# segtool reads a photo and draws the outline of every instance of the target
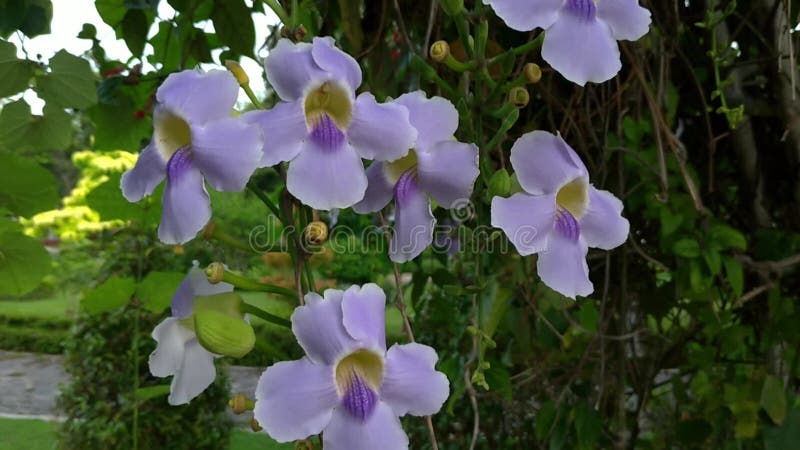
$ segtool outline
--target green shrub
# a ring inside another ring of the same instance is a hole
[[[225,413],[228,396],[228,381],[223,370],[219,370],[215,383],[188,405],[169,406],[165,395],[136,400],[134,385],[136,376],[141,389],[166,384],[171,380],[154,378],[149,374],[148,357],[156,346],[149,333],[162,318],[130,306],[123,309],[90,317],[81,317],[77,322],[71,338],[66,344],[66,371],[72,376],[72,382],[63,388],[58,404],[67,417],[60,430],[59,448],[66,450],[95,450],[134,448],[134,435],[138,437],[137,448],[142,449],[175,450],[190,449],[227,449],[232,425]],[[134,434],[134,422],[138,423]]]

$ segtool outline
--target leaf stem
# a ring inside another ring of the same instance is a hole
[[[250,314],[270,323],[289,329],[291,329],[292,325],[290,321],[281,317],[274,315],[246,302],[242,302],[240,308],[242,313]]]

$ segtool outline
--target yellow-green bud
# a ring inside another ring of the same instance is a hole
[[[508,99],[510,103],[514,105],[515,107],[520,108],[527,106],[530,100],[530,96],[526,88],[520,87],[514,87],[509,91],[509,95]]]
[[[213,262],[205,269],[205,273],[210,284],[216,284],[222,281],[224,275],[225,269],[222,263],[218,262]]]
[[[249,78],[239,63],[233,60],[226,60],[225,63],[226,68],[233,74],[239,84],[242,85],[249,84]]]
[[[305,233],[305,237],[307,241],[312,244],[318,245],[322,244],[327,240],[328,234],[328,227],[324,222],[320,221],[313,221],[306,226]]]
[[[542,71],[539,65],[534,63],[528,63],[524,66],[523,70],[527,83],[532,84],[538,83],[541,79],[542,75]]]
[[[450,47],[448,43],[444,40],[440,40],[435,42],[431,45],[430,52],[430,57],[433,61],[438,62],[443,62],[450,54]]]
[[[235,414],[241,414],[249,410],[254,410],[254,401],[248,398],[242,392],[238,392],[233,398],[229,400],[229,405],[232,409]]]
[[[195,331],[199,342],[204,348],[212,353],[239,358],[245,356],[253,347],[255,343],[255,334],[250,324],[240,317],[235,317],[215,311],[195,311],[194,317]]]
[[[510,176],[505,169],[499,169],[492,176],[489,183],[489,193],[490,197],[499,196],[503,197],[507,196],[510,190],[511,186]]]

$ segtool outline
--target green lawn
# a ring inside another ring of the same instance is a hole
[[[80,297],[80,293],[70,292],[62,292],[48,298],[40,299],[8,300],[0,299],[0,316],[16,318],[38,318],[42,319],[63,318],[67,319],[74,317],[78,310]]]
[[[57,424],[45,421],[26,419],[0,419],[0,450],[51,450],[55,448],[55,435]],[[292,444],[277,444],[263,433],[258,434],[240,430],[234,430],[229,450],[289,450],[294,448]]]

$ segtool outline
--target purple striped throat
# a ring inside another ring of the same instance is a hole
[[[349,354],[340,360],[335,366],[335,383],[341,399],[341,405],[353,418],[363,422],[369,419],[379,403],[379,390],[383,381],[384,371],[384,361],[383,357],[372,351],[365,349],[359,349]]]
[[[338,150],[345,143],[345,135],[337,126],[331,117],[327,114],[322,114],[314,121],[310,136],[311,141],[324,150],[332,152]]]
[[[178,181],[182,175],[186,173],[188,169],[190,169],[192,165],[192,157],[190,148],[187,146],[179,149],[170,157],[167,163],[167,180],[172,183]]]
[[[589,21],[596,19],[596,5],[595,0],[567,0],[565,6],[565,10],[577,16],[580,20]]]
[[[556,214],[555,225],[555,231],[563,237],[573,242],[577,241],[580,234],[580,225],[578,221],[566,208],[558,207]]]

